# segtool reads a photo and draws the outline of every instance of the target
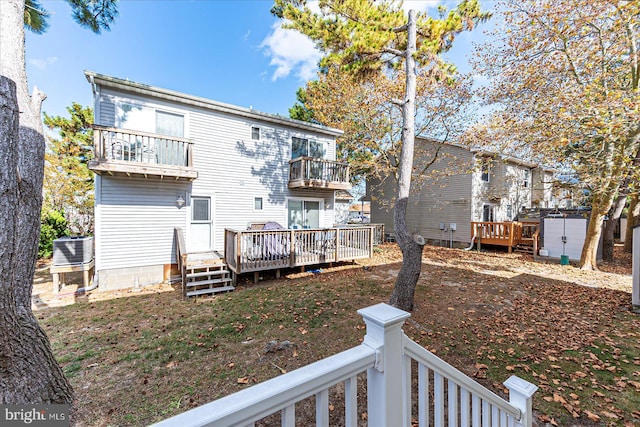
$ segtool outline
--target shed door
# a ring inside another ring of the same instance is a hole
[[[198,252],[199,251],[208,251],[212,249],[212,225],[211,198],[207,197],[197,197],[193,196],[191,199],[191,228],[190,236],[191,240],[190,251]]]

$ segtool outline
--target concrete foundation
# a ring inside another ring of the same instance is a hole
[[[104,270],[97,271],[98,284],[98,290],[105,291],[133,288],[162,283],[165,279],[165,265],[154,265],[152,266],[128,267],[124,268]]]

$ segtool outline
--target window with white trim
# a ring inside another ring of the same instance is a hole
[[[260,140],[260,128],[256,126],[252,126],[251,129],[251,139],[254,140]]]
[[[263,210],[263,198],[261,197],[255,197],[254,200],[254,209],[255,211],[259,211]]]

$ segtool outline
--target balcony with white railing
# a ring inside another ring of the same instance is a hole
[[[340,189],[347,190],[351,188],[348,164],[329,160],[309,157],[300,157],[290,161],[290,168],[288,188],[292,189],[297,188],[310,188],[340,190]]]
[[[124,129],[94,125],[94,158],[89,163],[89,168],[97,174],[117,175],[130,177],[161,178],[167,177],[180,180],[192,180],[197,178],[198,174],[193,165],[193,142],[188,139],[170,136]]]
[[[376,427],[403,426],[417,426],[532,427],[532,397],[538,387],[512,375],[504,384],[509,391],[509,401],[498,396],[408,338],[400,328],[410,314],[383,303],[357,311],[366,322],[367,332],[361,345],[191,410],[160,422],[155,426],[172,427],[209,426],[213,427],[254,426],[266,417],[275,416],[282,426],[309,425],[328,427],[331,405],[330,397],[334,395],[344,396],[338,406],[344,406],[344,420],[338,423],[349,427],[356,427],[363,421],[359,414],[358,403],[366,405],[367,425]],[[315,397],[315,419],[296,419],[296,406],[309,397]],[[366,395],[358,395],[358,382],[366,377]],[[330,393],[337,387],[344,391],[340,393]]]

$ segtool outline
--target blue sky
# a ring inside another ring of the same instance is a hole
[[[119,4],[119,15],[110,30],[97,35],[81,27],[72,20],[68,4],[61,0],[44,0],[40,3],[50,12],[48,31],[43,36],[27,32],[26,41],[27,70],[30,86],[36,85],[48,95],[42,110],[51,115],[66,115],[66,109],[73,101],[92,106],[92,93],[83,73],[85,69],[104,74],[200,96],[265,112],[288,116],[288,109],[294,104],[296,89],[314,77],[319,56],[309,41],[299,34],[281,29],[278,20],[269,13],[273,2],[266,0],[159,0],[122,0]],[[449,57],[462,69],[466,68],[466,57],[471,51],[471,40],[482,38],[482,28],[458,37]],[[437,1],[410,1],[405,1],[405,7],[423,10],[438,5]]]

